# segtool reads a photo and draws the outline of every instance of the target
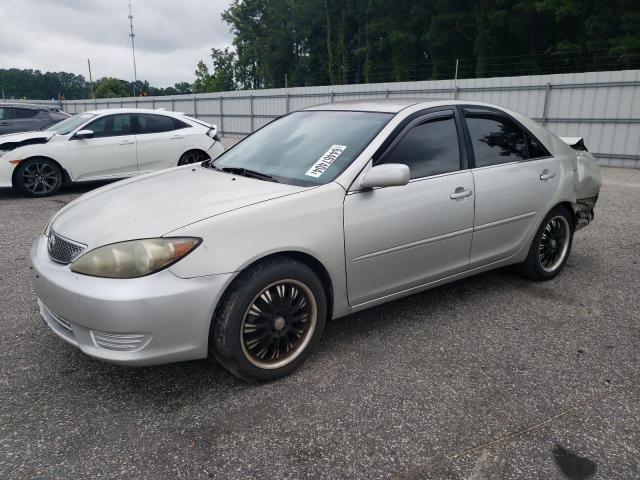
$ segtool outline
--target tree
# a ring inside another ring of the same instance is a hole
[[[174,88],[175,89],[177,94],[188,94],[193,93],[193,88],[191,84],[187,82],[177,82],[179,83],[175,83]]]
[[[95,82],[95,94],[96,98],[113,98],[126,97],[131,95],[131,90],[127,88],[127,84],[122,80],[111,77],[104,77]]]
[[[200,60],[197,65],[195,73],[194,89],[194,93],[202,93],[211,91],[213,80],[208,68],[204,61]]]

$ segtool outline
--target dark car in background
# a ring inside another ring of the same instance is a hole
[[[53,105],[18,103],[0,103],[0,135],[21,132],[39,130],[46,128],[71,116],[58,107]]]

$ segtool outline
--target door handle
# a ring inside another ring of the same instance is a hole
[[[175,136],[171,136],[170,139],[183,139],[184,137],[184,135],[173,135]]]
[[[8,126],[9,124],[9,122],[4,121],[0,123],[1,126]]]
[[[123,140],[125,141],[119,142],[119,145],[129,145],[135,143],[131,140]]]
[[[540,180],[545,181],[549,180],[555,177],[555,172],[550,171],[547,169],[546,169],[539,175]]]
[[[464,187],[458,187],[450,196],[451,199],[459,199],[471,196],[473,192],[471,189],[464,189]]]

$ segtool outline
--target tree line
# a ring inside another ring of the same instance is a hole
[[[144,81],[134,83],[111,77],[101,78],[91,85],[83,76],[70,73],[12,69],[0,70],[0,86],[6,98],[90,98],[93,93],[98,98],[128,97],[133,94],[149,96],[262,88],[438,79],[520,75],[640,68],[640,1],[632,0],[233,0],[222,16],[234,35],[232,48],[212,49],[210,59],[197,63],[193,82],[180,82],[171,87],[157,88]]]
[[[185,94],[193,92],[193,85],[188,82],[179,82],[172,86],[161,88],[151,86],[148,81],[131,82],[113,77],[104,77],[94,81],[93,85],[82,75],[65,72],[42,72],[38,70],[12,68],[14,69],[0,69],[0,90],[5,99],[65,99],[70,100],[91,98],[93,94],[97,98],[107,98],[128,97],[134,95],[151,96]]]
[[[222,16],[234,34],[233,49],[212,49],[211,70],[203,61],[197,66],[195,91],[213,91],[240,88],[257,88],[453,78],[457,71],[458,77],[478,77],[556,73],[640,67],[640,4],[637,0],[304,0],[234,0]]]

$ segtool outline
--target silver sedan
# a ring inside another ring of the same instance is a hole
[[[147,365],[203,358],[211,354],[234,375],[246,380],[267,380],[286,375],[302,364],[317,344],[326,321],[484,271],[513,264],[531,280],[549,280],[561,271],[569,256],[574,232],[591,221],[600,186],[599,169],[580,138],[563,141],[530,119],[510,110],[482,103],[457,101],[385,100],[320,105],[283,116],[240,142],[215,160],[159,172],[115,183],[81,196],[56,213],[32,249],[33,281],[42,318],[56,334],[92,357],[127,365]]]

